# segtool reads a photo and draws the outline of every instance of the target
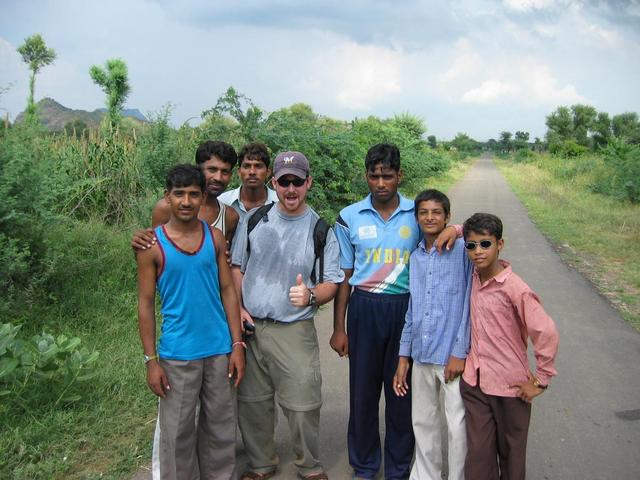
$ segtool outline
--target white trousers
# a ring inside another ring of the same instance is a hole
[[[411,387],[412,391],[412,421],[415,438],[415,460],[411,472],[410,480],[442,480],[442,451],[440,391],[443,390],[444,408],[448,433],[448,452],[449,480],[464,480],[464,466],[467,448],[465,422],[465,410],[460,392],[459,377],[445,384],[444,379],[444,366],[414,362],[412,369]]]

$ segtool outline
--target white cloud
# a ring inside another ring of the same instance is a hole
[[[558,28],[556,25],[544,24],[536,24],[533,28],[533,32],[542,38],[549,39],[553,39],[557,37],[558,33]]]
[[[522,12],[525,12],[533,10],[541,10],[546,9],[554,5],[554,0],[503,0],[503,4],[509,9]]]
[[[12,82],[16,81],[18,76],[23,76],[27,70],[27,66],[22,61],[20,56],[16,50],[16,47],[4,38],[0,37],[0,64],[2,67],[0,70],[0,84],[7,82]]]
[[[470,43],[465,42],[458,44],[458,53],[451,65],[441,77],[440,86],[447,96],[452,97],[465,104],[488,105],[517,105],[524,108],[551,107],[561,104],[584,102],[588,101],[585,97],[579,94],[576,87],[570,83],[563,83],[556,78],[550,65],[535,56],[524,56],[511,52],[496,56],[489,53],[482,54],[471,47]]]
[[[496,67],[496,72],[500,75],[499,79],[494,78],[484,81],[480,86],[469,89],[461,96],[461,100],[466,103],[485,104],[503,104],[507,102],[515,102],[527,108],[543,106],[551,107],[564,104],[589,102],[586,98],[579,94],[575,86],[568,83],[563,85],[555,78],[549,66],[533,58],[529,58],[515,61],[506,66]]]
[[[621,39],[618,33],[612,30],[607,29],[592,23],[583,22],[582,27],[582,33],[593,40],[598,44],[608,47],[617,47],[621,45]]]
[[[326,99],[335,102],[339,107],[354,110],[369,110],[378,104],[388,101],[389,97],[402,92],[402,53],[387,48],[370,45],[361,45],[348,40],[343,40],[334,44],[328,49],[322,49],[314,58],[309,66],[305,88]]]
[[[462,97],[462,101],[468,103],[486,104],[504,100],[515,96],[521,92],[518,86],[514,84],[497,80],[487,80],[478,87],[465,92]]]
[[[471,75],[477,74],[478,70],[482,69],[483,63],[481,56],[472,47],[468,39],[463,38],[456,41],[456,53],[455,58],[448,69],[440,77],[441,81],[445,83],[465,78]]]
[[[559,85],[559,81],[555,78],[549,66],[544,64],[539,61],[531,59],[526,59],[518,67],[518,72],[523,82],[525,97],[521,99],[527,104],[555,106],[562,104],[581,103],[591,103],[588,99],[578,93],[576,87],[571,84]]]

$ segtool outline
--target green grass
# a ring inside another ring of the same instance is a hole
[[[518,196],[527,208],[531,217],[541,229],[555,244],[562,257],[588,277],[621,313],[628,322],[640,331],[640,231],[640,205],[621,201],[589,191],[579,176],[571,178],[558,178],[540,165],[545,166],[544,158],[541,163],[512,163],[506,160],[496,160],[497,164]]]
[[[22,324],[27,337],[44,329],[55,334],[63,333],[81,337],[84,346],[101,351],[96,367],[99,376],[83,384],[83,399],[76,403],[56,408],[38,402],[20,407],[0,403],[0,478],[25,479],[48,479],[125,478],[149,459],[157,401],[147,387],[137,331],[135,265],[129,245],[130,232],[121,232],[96,222],[77,223],[70,226],[54,225],[49,229],[49,239],[59,255],[50,255],[55,276],[49,280],[51,294],[48,305],[37,305],[14,313],[10,321]]]

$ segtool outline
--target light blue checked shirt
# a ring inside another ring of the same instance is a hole
[[[435,247],[426,252],[424,239],[411,254],[409,278],[410,301],[400,342],[399,355],[409,357],[420,363],[446,365],[451,355],[465,360],[470,346],[470,315],[469,311],[473,269],[465,250],[463,239],[458,239],[452,249],[439,254]]]

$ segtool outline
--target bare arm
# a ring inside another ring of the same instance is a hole
[[[242,284],[244,275],[241,270],[239,266],[235,265],[231,267],[231,273],[236,294],[239,302],[240,308],[241,324],[242,328],[246,335],[250,335],[254,332],[244,329],[245,322],[251,325],[255,324],[249,312],[244,308],[242,296]]]
[[[339,284],[328,282],[323,283],[319,284],[313,289],[315,293],[316,297],[316,301],[317,305],[322,305],[327,303],[331,301],[336,296],[339,289]]]
[[[212,228],[216,250],[216,257],[218,269],[221,297],[232,339],[232,351],[229,360],[229,368],[228,372],[229,378],[235,377],[234,385],[237,387],[240,383],[244,375],[245,361],[242,339],[239,304],[230,270],[227,263],[226,244],[225,238],[219,230]]]
[[[227,263],[231,268],[231,261],[232,241],[234,237],[238,224],[239,220],[239,216],[237,212],[232,207],[227,207],[226,214],[225,222],[226,230],[225,238],[226,240],[225,245],[226,249],[225,254]]]
[[[239,215],[236,210],[231,207],[227,207],[225,223],[226,223],[226,233],[225,237],[229,250],[238,225],[239,219]]]
[[[330,342],[331,347],[341,356],[348,356],[348,338],[346,332],[346,313],[351,293],[351,287],[348,282],[353,273],[353,269],[343,269],[345,276],[344,281],[339,285],[337,294],[334,301],[334,330]]]
[[[146,363],[147,371],[147,381],[150,389],[158,396],[164,397],[166,392],[170,387],[164,371],[158,361],[156,350],[155,294],[156,282],[157,260],[158,253],[156,248],[141,252],[136,257],[138,268],[138,324],[140,337],[145,355],[155,358]]]

